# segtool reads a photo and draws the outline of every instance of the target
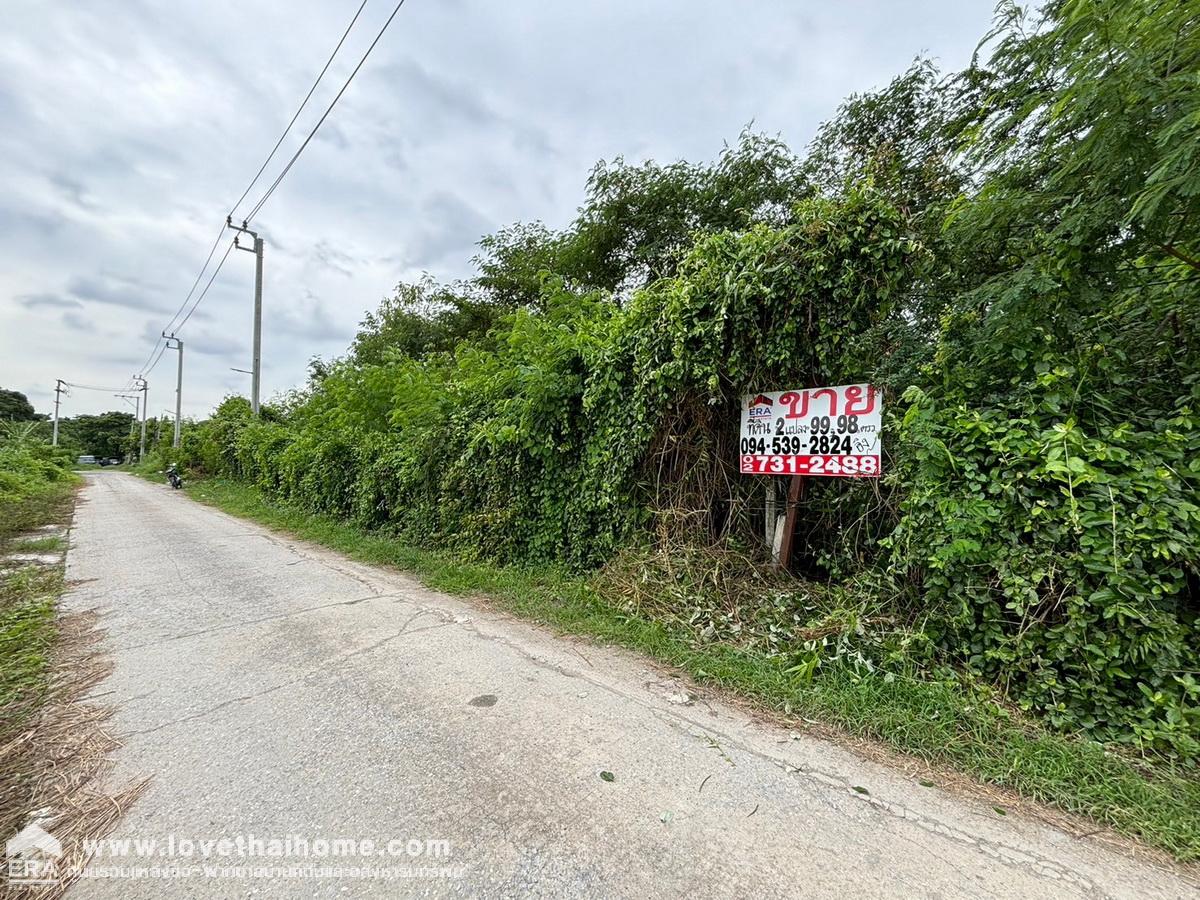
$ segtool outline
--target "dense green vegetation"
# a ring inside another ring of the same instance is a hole
[[[746,134],[712,165],[601,163],[576,221],[559,233],[539,224],[514,226],[483,240],[474,280],[406,285],[367,320],[345,359],[314,363],[309,384],[255,420],[238,397],[186,433],[183,460],[200,471],[236,477],[301,509],[349,521],[407,544],[496,562],[551,563],[600,571],[628,614],[738,653],[766,654],[811,709],[828,686],[851,682],[886,699],[895,683],[976,695],[1058,730],[1188,769],[1200,762],[1200,363],[1196,328],[1200,282],[1200,15],[1193,4],[1054,0],[1034,20],[1005,5],[975,67],[944,77],[921,63],[875,94],[850,98],[802,156],[768,137]],[[864,381],[885,389],[886,477],[879,483],[810,480],[801,515],[799,579],[761,577],[762,480],[736,474],[739,398],[757,390]]]
[[[24,393],[18,391],[6,389],[0,389],[0,421],[9,422],[17,422],[32,421],[37,418],[33,407]]]
[[[54,602],[62,584],[62,568],[33,565],[2,565],[8,552],[47,552],[62,549],[61,537],[20,537],[41,525],[62,520],[69,514],[71,497],[77,478],[71,472],[72,455],[67,451],[51,447],[38,437],[33,420],[0,422],[0,706],[4,721],[0,729],[0,745],[10,737],[37,705],[46,687],[48,656],[54,640]]]
[[[127,412],[110,411],[99,414],[81,414],[71,417],[62,417],[59,423],[59,445],[78,455],[86,454],[101,458],[121,458],[137,450],[138,436],[134,426],[136,416]],[[37,414],[25,395],[19,391],[0,389],[0,424],[21,424],[26,443],[38,440],[49,443],[52,437],[53,423],[44,414]]]
[[[59,445],[72,449],[78,454],[86,454],[101,458],[123,458],[128,454],[136,452],[139,433],[135,427],[135,416],[128,412],[111,411],[99,414],[83,414],[60,420]]]
[[[41,703],[48,685],[50,654],[56,641],[55,603],[63,584],[61,567],[30,565],[0,572],[0,708],[3,712],[3,722],[0,726],[0,741],[11,740]]]
[[[32,415],[0,423],[0,746],[4,762],[0,769],[0,827],[9,834],[28,816],[30,791],[33,783],[22,742],[14,740],[28,724],[49,695],[52,674],[51,659],[57,641],[56,602],[63,589],[62,565],[20,564],[9,558],[13,553],[48,553],[63,550],[63,538],[49,535],[26,535],[40,526],[63,521],[69,516],[77,477],[71,473],[72,452],[50,446],[41,436]]]
[[[51,520],[61,508],[64,501],[72,492],[77,479],[71,472],[72,452],[61,448],[53,448],[37,436],[35,423],[29,422],[0,423],[0,545],[14,536]]]

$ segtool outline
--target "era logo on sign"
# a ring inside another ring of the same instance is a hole
[[[62,852],[61,843],[52,835],[36,824],[30,824],[6,843],[7,871],[11,884],[54,884],[58,882],[58,860]]]
[[[750,399],[748,406],[749,412],[750,419],[763,418],[769,418],[773,412],[773,403],[772,399],[763,394],[760,394]]]

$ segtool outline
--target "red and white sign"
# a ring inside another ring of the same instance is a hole
[[[882,393],[871,384],[842,386],[752,394],[743,399],[740,447],[740,471],[745,474],[830,476],[835,477],[878,477],[881,473],[881,425]]]

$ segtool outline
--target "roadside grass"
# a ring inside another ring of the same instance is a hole
[[[957,683],[864,675],[842,666],[820,666],[810,678],[796,673],[785,659],[718,642],[701,643],[679,626],[632,614],[606,601],[594,582],[551,567],[501,567],[400,544],[384,533],[371,532],[268,499],[256,488],[218,477],[187,484],[187,492],[197,500],[365,561],[414,572],[429,587],[460,595],[483,594],[509,612],[602,642],[632,648],[688,673],[699,683],[714,685],[787,716],[802,716],[961,772],[980,781],[1012,789],[1026,798],[1092,819],[1186,861],[1200,860],[1200,782],[1193,773],[1107,751],[1100,745],[1054,733],[996,703],[979,699]],[[158,473],[140,473],[157,481]]]
[[[10,527],[0,539],[0,840],[7,839],[31,822],[45,824],[63,843],[64,853],[59,859],[61,879],[52,886],[24,891],[14,883],[7,892],[0,887],[0,897],[61,897],[87,861],[85,839],[101,837],[145,788],[145,780],[114,789],[106,786],[110,752],[118,745],[103,727],[112,709],[86,702],[88,694],[110,671],[92,613],[62,611],[58,602],[65,589],[64,563],[28,564],[10,568],[12,554],[36,548],[39,552],[63,551],[66,541],[49,535],[13,539],[10,535],[26,533],[43,525],[66,523],[71,516],[74,477],[50,485],[27,484],[23,501],[0,496],[0,519]],[[31,493],[39,502],[26,503]]]
[[[0,754],[3,758],[0,776],[0,832],[9,836],[27,814],[36,779],[28,751],[19,739],[29,726],[47,698],[50,689],[52,657],[59,639],[55,606],[64,586],[63,566],[34,564],[5,568],[5,560],[10,554],[24,552],[48,552],[61,549],[64,542],[58,536],[16,538],[45,524],[64,521],[70,514],[74,482],[58,482],[45,485],[32,485],[18,497],[0,498]]]
[[[15,498],[0,497],[0,547],[3,547],[15,537],[42,525],[61,520],[69,510],[77,481],[73,479],[39,485]]]
[[[56,619],[56,601],[63,588],[62,566],[27,565],[0,574],[0,837],[9,838],[20,828],[28,816],[38,779],[37,759],[29,746],[28,731],[35,726],[37,714],[51,693],[51,660],[59,638]]]
[[[27,565],[5,573],[0,579],[0,715],[0,746],[17,734],[41,704],[49,682],[48,661],[56,640],[55,603],[63,588],[62,566]]]
[[[65,548],[65,541],[63,537],[56,535],[50,535],[45,537],[21,539],[10,542],[6,548],[7,552],[20,553],[46,553],[59,552]]]
[[[0,574],[0,745],[5,744],[40,706],[48,683],[48,660],[56,640],[55,605],[63,589],[63,565],[22,565]],[[53,483],[21,499],[0,502],[0,565],[8,554],[35,552],[60,552],[66,544],[61,536],[13,538],[43,525],[65,521],[70,514],[75,483]]]

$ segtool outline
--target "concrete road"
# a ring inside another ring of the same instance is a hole
[[[185,496],[121,473],[93,472],[77,512],[68,559],[69,607],[100,609],[116,664],[103,699],[117,703],[118,779],[152,776],[152,785],[121,821],[113,837],[143,840],[143,855],[95,857],[119,877],[79,881],[71,897],[396,896],[1083,898],[1196,896],[1182,877],[1048,827],[921,784],[832,745],[763,724],[720,702],[689,694],[686,685],[634,654],[572,642],[481,607],[430,591],[404,575],[359,564],[195,503]]]

